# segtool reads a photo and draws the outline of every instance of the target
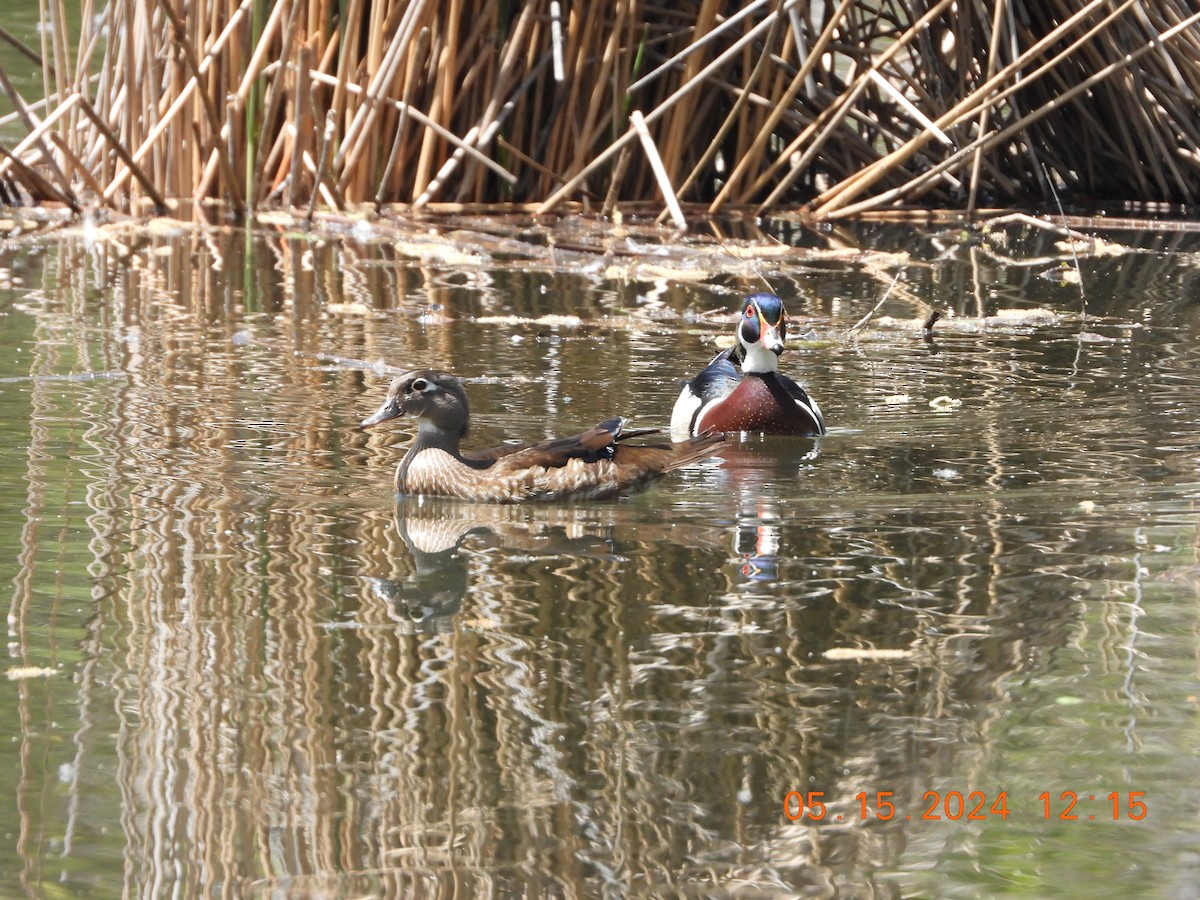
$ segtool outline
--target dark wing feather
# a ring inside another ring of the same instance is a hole
[[[512,472],[536,466],[551,469],[565,466],[569,460],[577,458],[589,463],[614,457],[619,436],[625,420],[619,417],[614,417],[595,426],[580,434],[569,437],[542,441],[515,447],[514,452],[504,453],[496,458],[497,471]]]
[[[729,395],[741,380],[742,376],[738,368],[735,348],[730,348],[716,355],[709,365],[691,380],[688,384],[690,392],[701,400],[702,405]]]
[[[774,377],[767,382],[773,393],[780,390],[803,411],[802,415],[807,415],[813,425],[816,435],[827,433],[824,421],[815,404],[809,397],[802,387],[789,377],[777,372]]]
[[[774,381],[782,387],[790,398],[806,407],[810,407],[811,403],[810,399],[805,391],[793,380],[789,377],[780,373],[776,373]]]
[[[463,460],[479,468],[486,467],[482,464],[490,465],[501,458],[521,451],[535,445],[538,442],[526,441],[501,445],[477,451],[469,451],[461,453]]]
[[[660,434],[663,429],[655,428],[643,428],[631,430],[622,430],[618,435],[616,439],[619,443],[632,439],[654,434]],[[665,445],[665,441],[660,443]]]
[[[611,458],[611,447],[616,439],[625,437],[621,430],[625,420],[619,417],[613,417],[577,435],[561,438],[505,444],[481,450],[462,453],[463,460],[473,464],[480,463],[490,464],[514,455],[536,450],[540,454],[545,454],[551,458],[562,456],[563,462],[575,456],[588,458],[589,454],[595,454],[594,459]],[[508,469],[524,467],[505,463]],[[641,434],[644,430],[631,433]]]
[[[706,433],[690,438],[685,441],[633,446],[620,444],[615,459],[625,472],[627,480],[636,481],[650,475],[656,476],[687,465],[715,453],[726,437],[721,433]]]

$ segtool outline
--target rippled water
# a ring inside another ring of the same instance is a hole
[[[1040,232],[1017,229],[983,240],[882,225],[795,235],[752,268],[732,257],[737,241],[670,252],[584,226],[537,252],[475,231],[445,244],[365,228],[338,242],[265,229],[256,234],[176,229],[57,236],[0,248],[0,504],[3,580],[12,585],[0,736],[0,880],[7,895],[438,896],[1193,896],[1200,873],[1200,767],[1196,760],[1200,341],[1196,237],[1114,232],[1118,252],[1081,258],[1086,300],[1061,274],[1071,257]],[[706,363],[740,293],[761,289],[754,268],[786,299],[800,343],[782,359],[820,401],[832,429],[824,440],[750,439],[638,496],[614,503],[505,508],[393,499],[389,483],[408,431],[354,428],[381,400],[388,378],[355,362],[444,366],[470,378],[476,444],[573,432],[616,412],[665,425],[680,379]],[[912,322],[944,310],[930,341]],[[866,326],[850,331],[892,288]]]

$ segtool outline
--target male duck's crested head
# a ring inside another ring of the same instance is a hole
[[[742,312],[737,332],[737,338],[742,350],[743,372],[759,372],[778,371],[777,357],[785,350],[786,330],[786,313],[782,301],[778,296],[767,293],[757,293],[746,298],[742,305]]]
[[[422,430],[431,429],[457,441],[466,438],[468,431],[469,409],[468,400],[460,380],[452,374],[440,370],[422,369],[409,372],[395,378],[389,387],[386,399],[379,409],[360,424],[364,429],[403,415],[417,419]]]

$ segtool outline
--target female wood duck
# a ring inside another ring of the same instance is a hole
[[[733,346],[717,355],[706,368],[690,381],[685,383],[674,407],[671,422],[671,433],[696,435],[707,431],[740,432],[815,436],[825,434],[826,428],[818,405],[793,380],[778,372],[778,356],[783,352],[786,335],[786,315],[781,298],[770,293],[756,293],[744,301]]]
[[[418,420],[418,436],[396,469],[395,488],[401,494],[453,497],[466,500],[503,503],[532,500],[603,499],[640,488],[662,475],[715,453],[724,435],[707,434],[676,443],[666,442],[635,447],[624,442],[629,438],[652,433],[653,429],[622,432],[626,419],[610,418],[577,436],[496,447],[464,454],[458,446],[468,432],[469,404],[460,379],[443,371],[421,368],[395,378],[381,407],[360,424],[365,428],[406,414]]]

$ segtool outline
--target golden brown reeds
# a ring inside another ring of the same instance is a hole
[[[802,209],[819,218],[918,204],[974,209],[977,203],[1037,203],[1051,194],[1195,204],[1200,197],[1200,127],[1193,116],[1200,84],[1200,17],[1190,0],[1052,0],[1034,5],[1002,0],[830,0],[705,0],[684,6],[639,0],[494,2],[478,0],[113,0],[99,11],[87,2],[72,51],[62,0],[49,0],[40,54],[22,45],[21,52],[44,66],[45,103],[30,102],[0,79],[30,137],[4,150],[0,178],[32,200],[140,211],[179,200],[219,201],[237,214],[273,206],[404,204],[415,210],[446,204],[534,203],[545,214],[569,201],[607,212],[622,203],[663,203],[678,226],[689,211]]]

